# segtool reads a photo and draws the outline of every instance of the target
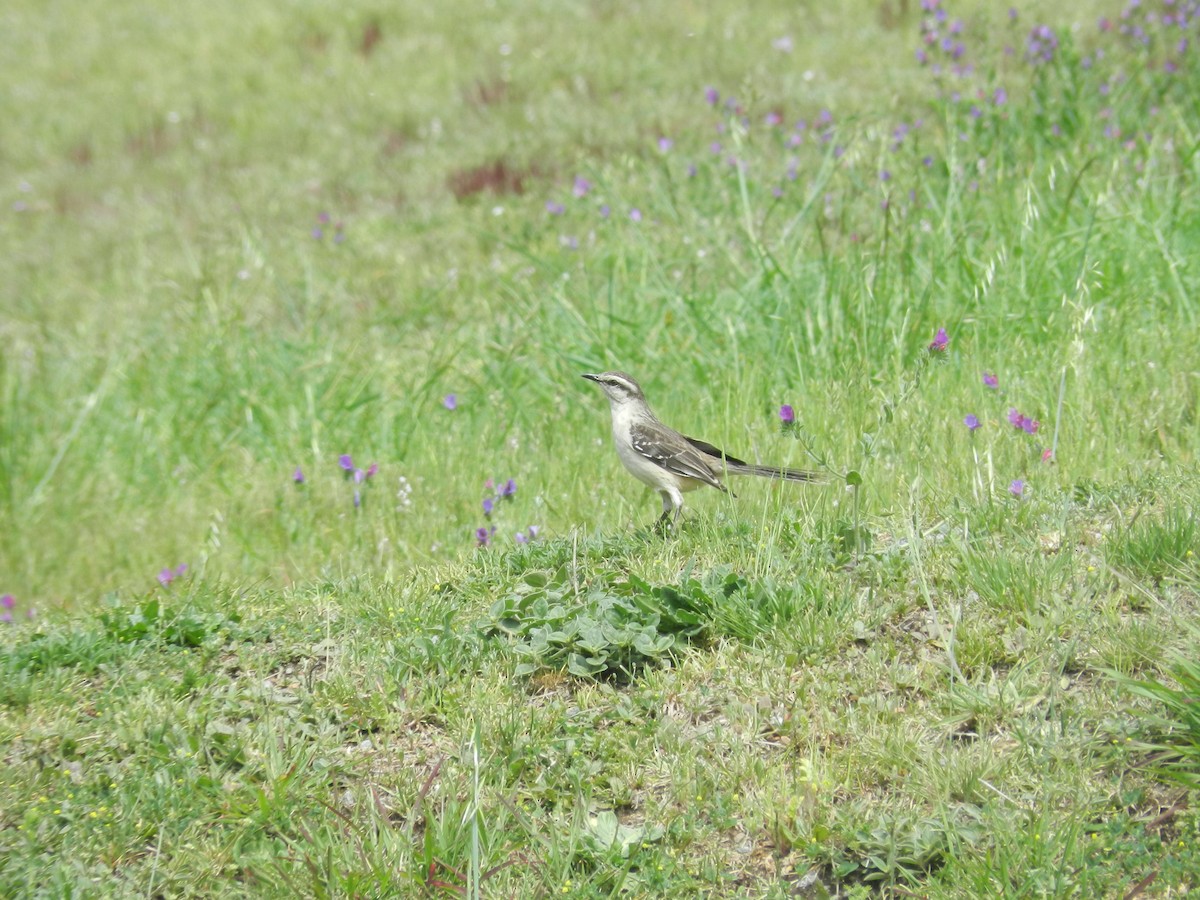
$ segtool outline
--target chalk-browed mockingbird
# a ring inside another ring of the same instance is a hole
[[[782,467],[754,465],[733,457],[707,442],[685,436],[663,424],[650,409],[638,383],[627,374],[614,371],[600,374],[584,374],[583,377],[598,384],[610,400],[613,435],[619,459],[633,476],[659,493],[663,502],[663,512],[657,524],[661,526],[677,520],[683,505],[683,493],[707,485],[728,493],[721,479],[725,472],[796,481],[809,482],[822,480],[816,473]]]

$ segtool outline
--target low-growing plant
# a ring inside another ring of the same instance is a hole
[[[951,848],[952,834],[959,840],[974,841],[977,837],[976,827],[969,823],[960,827],[941,819],[909,813],[875,813],[868,824],[855,827],[839,841],[835,835],[820,848],[809,848],[818,856],[825,855],[831,877],[837,882],[858,881],[875,886],[913,884],[919,883],[943,864]]]
[[[1200,789],[1200,663],[1193,648],[1192,654],[1178,657],[1169,670],[1170,679],[1150,677],[1136,681],[1118,673],[1111,673],[1131,693],[1155,702],[1155,706],[1142,714],[1142,736],[1139,747],[1147,753],[1147,765],[1151,772],[1164,780],[1180,783],[1192,790]]]
[[[61,667],[75,667],[84,672],[94,671],[99,666],[112,661],[123,651],[103,632],[94,628],[88,629],[76,627],[52,627],[46,630],[41,630],[14,644],[4,656],[3,670],[10,681],[14,673],[33,674]]]
[[[631,677],[644,665],[667,662],[679,643],[699,635],[706,617],[687,602],[683,594],[671,595],[663,603],[647,594],[624,596],[602,581],[578,588],[561,577],[531,572],[511,593],[492,604],[489,620],[482,625],[485,635],[507,634],[514,639],[513,650],[523,660],[516,668],[517,675],[528,675],[544,669],[561,669],[580,677]],[[686,601],[671,605],[670,600]]]
[[[165,644],[196,648],[212,637],[226,635],[235,629],[241,618],[235,613],[229,615],[219,612],[204,612],[187,608],[174,611],[163,605],[158,597],[151,596],[130,606],[115,601],[98,617],[109,637],[123,643],[155,638]]]
[[[493,603],[488,619],[479,626],[486,635],[506,634],[514,639],[513,650],[523,660],[515,670],[521,676],[547,669],[564,670],[577,677],[629,679],[647,665],[669,663],[675,653],[684,645],[704,644],[722,631],[717,622],[723,620],[738,637],[752,637],[756,630],[770,625],[774,618],[769,604],[759,617],[733,616],[725,604],[734,595],[747,595],[751,585],[739,575],[721,570],[699,580],[685,573],[677,585],[653,585],[634,575],[601,577],[578,587],[560,571],[550,574],[539,572],[527,574],[510,593]]]
[[[1141,576],[1156,581],[1182,573],[1187,566],[1197,566],[1197,552],[1200,548],[1200,528],[1194,510],[1173,503],[1160,517],[1149,516],[1135,517],[1133,521],[1119,530],[1106,547],[1105,557],[1109,565],[1124,573]]]

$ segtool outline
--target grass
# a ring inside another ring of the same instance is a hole
[[[0,888],[4,896],[793,896],[1185,896],[1200,870],[1194,719],[1198,533],[1195,245],[1200,237],[1195,52],[1177,43],[1195,30],[1102,3],[1022,7],[1016,21],[984,4],[950,5],[946,22],[912,4],[860,2],[808,13],[786,4],[635,10],[604,4],[497,9],[239,8],[220,3],[174,11],[12,3],[0,17],[14,40],[2,98],[0,258],[0,592],[13,597],[0,638]],[[693,492],[681,531],[664,539],[648,528],[659,508],[610,453],[606,403],[578,374],[609,368],[632,371],[664,420],[747,458],[825,470],[822,487],[739,481],[732,496]]]

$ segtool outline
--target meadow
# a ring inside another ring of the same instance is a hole
[[[868,897],[1181,897],[1200,888],[1200,479],[1200,185],[1200,3],[1190,0],[991,4],[953,0],[649,4],[640,2],[159,4],[12,1],[0,13],[7,58],[0,86],[0,897]],[[738,480],[733,495],[696,491],[676,532],[654,532],[660,501],[619,467],[604,398],[581,372],[628,370],[665,422],[750,460],[820,470],[821,485]]]

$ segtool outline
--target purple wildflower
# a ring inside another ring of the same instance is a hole
[[[978,418],[975,414],[968,414],[963,421],[964,425],[972,432],[973,432],[982,426]]]
[[[4,594],[0,599],[0,607],[2,607],[6,610],[12,610],[15,606],[15,597],[11,594]]]
[[[1034,64],[1049,63],[1054,59],[1059,43],[1056,33],[1048,25],[1040,25],[1031,29],[1026,44],[1026,60]]]
[[[323,211],[318,214],[317,218],[319,222],[323,224],[328,224],[331,219],[330,213]]]
[[[1010,494],[1019,499],[1023,497],[1025,486],[1025,482],[1020,479],[1015,479],[1010,483],[1009,490]]]
[[[352,458],[350,454],[344,454],[339,457],[339,466],[346,472],[352,472],[354,469]]]
[[[782,424],[787,425],[792,425],[795,421],[795,412],[792,406],[788,404],[784,404],[780,406],[779,415]]]
[[[306,479],[302,471],[301,467],[297,466],[293,474],[293,479],[296,484],[304,484]]]
[[[562,204],[552,200],[546,200],[545,207],[548,213],[552,215],[561,215],[565,212],[565,208]]]
[[[643,216],[639,208],[634,207],[630,210],[629,217],[633,222],[641,222],[643,217]]]
[[[311,232],[311,236],[316,240],[321,240],[323,237],[323,230],[319,227],[314,227]]]
[[[945,328],[941,326],[938,330],[933,341],[929,345],[930,352],[940,353],[945,351],[948,345],[949,338]]]
[[[494,509],[494,499],[489,497],[490,498],[484,498],[482,502],[482,508],[485,516],[489,518]]]
[[[705,88],[704,94],[705,100],[710,106],[715,106],[718,104],[720,97],[719,92],[713,87],[710,86]]]
[[[490,530],[486,527],[481,527],[475,530],[475,537],[480,548],[488,546],[490,542],[491,538],[495,531],[494,525]]]
[[[1015,408],[1011,408],[1008,412],[1007,418],[1009,422],[1013,427],[1024,431],[1030,434],[1036,434],[1040,426],[1040,422],[1021,413]]]
[[[167,587],[175,577],[173,571],[169,568],[163,568],[157,576],[157,579],[163,587]]]
[[[367,476],[363,469],[358,468],[353,469],[353,479],[356,484],[360,484],[365,481]]]
[[[443,399],[442,403],[445,408],[452,411],[457,408],[457,395],[454,393],[448,393]]]
[[[590,182],[581,176],[574,177],[573,194],[576,198],[581,198],[587,195],[591,188]]]
[[[605,204],[600,207],[599,213],[601,217],[605,219],[609,218],[611,212],[610,208],[608,204]]]
[[[657,146],[661,152],[666,153],[670,151],[674,146],[674,142],[669,138],[664,136],[659,138],[657,142]]]
[[[377,473],[379,468],[377,463],[373,462],[366,471],[365,475],[368,479],[372,477]]]
[[[499,490],[500,497],[510,497],[514,496],[517,490],[517,486],[515,481],[513,478],[509,478]]]
[[[529,540],[524,532],[517,532],[514,539],[517,543],[522,544],[527,544]]]
[[[984,371],[982,378],[982,381],[985,386],[992,389],[996,389],[998,386],[998,377],[993,373]]]

